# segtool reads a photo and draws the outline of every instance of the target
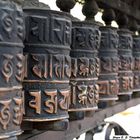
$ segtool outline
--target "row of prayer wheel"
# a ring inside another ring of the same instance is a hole
[[[69,114],[71,115],[78,112],[94,111],[98,109],[98,101],[108,101],[117,100],[119,95],[131,95],[133,91],[136,92],[140,91],[140,36],[132,36],[132,34],[129,30],[121,29],[120,30],[112,27],[102,26],[95,22],[80,21],[72,18],[70,14],[63,12],[53,11],[48,9],[30,8],[25,8],[23,13],[20,3],[8,1],[0,1],[0,65],[1,69],[0,74],[0,134],[0,139],[16,140],[16,136],[21,134],[22,132],[20,128],[21,123],[32,122],[34,129],[41,129],[62,130],[68,127]]]

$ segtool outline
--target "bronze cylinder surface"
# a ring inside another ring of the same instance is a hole
[[[13,1],[0,1],[0,139],[11,139],[14,137],[16,140],[16,136],[21,134],[22,132],[20,128],[20,127],[22,120],[24,109],[24,97],[22,89],[22,85],[24,68],[23,44],[24,36],[24,20],[21,5],[19,5]]]
[[[119,36],[119,46],[118,50],[119,60],[119,76],[118,74],[119,78],[119,95],[128,95],[132,94],[133,88],[133,58],[132,53],[133,39],[130,31],[124,29],[120,29],[118,32]]]
[[[102,101],[117,100],[118,98],[119,85],[118,80],[118,38],[119,40],[118,36],[117,31],[115,28],[111,27],[100,27],[101,35],[101,45],[99,50],[100,66],[100,73],[98,82],[99,86],[99,100]]]
[[[85,111],[89,111],[96,110],[99,96],[98,95],[98,88],[99,90],[97,83],[99,72],[99,65],[98,50],[100,42],[100,32],[97,25],[94,25],[94,23],[90,23],[78,21],[73,21],[72,26],[72,40],[71,51],[70,55],[72,60],[71,61],[71,67],[72,71],[70,81],[71,86],[71,90],[70,105],[69,112]]]
[[[69,55],[70,51],[71,37],[71,20],[69,14],[64,13],[50,10],[40,9],[25,9],[26,29],[26,36],[24,53],[26,57],[25,71],[25,76],[23,86],[24,84],[25,96],[25,112],[24,121],[39,122],[48,122],[62,120],[69,118],[68,113],[69,101],[70,91],[69,80],[71,72],[71,60]]]
[[[135,92],[139,92],[140,90],[140,36],[133,36],[133,53],[134,65],[133,69],[134,77],[134,84],[133,91]]]

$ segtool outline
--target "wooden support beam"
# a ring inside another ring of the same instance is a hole
[[[84,133],[92,129],[93,129],[99,125],[103,122],[105,118],[109,117],[115,114],[125,110],[130,107],[135,106],[139,104],[140,104],[140,98],[136,98],[129,101],[123,102],[119,102],[112,106],[102,110],[98,110],[94,115],[93,117],[87,117],[83,120],[77,121],[71,121],[70,124],[69,130],[58,132],[59,131],[54,131],[40,132],[31,134],[26,136],[27,135],[21,135],[19,138],[19,140],[40,140],[38,139],[43,140],[71,140],[76,137],[77,137],[83,133]]]
[[[129,16],[132,17],[137,20],[140,21],[140,10],[134,7],[132,7],[126,3],[123,2],[119,0],[96,0],[100,8],[102,8],[109,7],[121,12],[124,13]]]

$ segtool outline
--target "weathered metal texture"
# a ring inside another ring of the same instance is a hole
[[[105,26],[107,27],[100,27],[101,35],[101,44],[99,52],[100,64],[100,72],[98,84],[99,84],[99,91],[100,101],[106,101],[113,100],[117,100],[118,98],[119,85],[118,80],[118,50],[117,52],[118,47],[118,43],[119,37],[115,28]]]
[[[134,86],[133,91],[135,92],[136,91],[140,91],[140,36],[133,36],[133,53],[134,65],[133,69],[134,67],[133,71],[134,75]]]
[[[0,73],[0,139],[6,139],[4,138],[13,139],[10,137],[16,137],[16,135],[18,135],[22,133],[20,126],[22,120],[24,108],[23,110],[23,100],[24,102],[23,95],[22,87],[23,73],[24,72],[23,65],[23,48],[24,30],[24,26],[23,13],[19,4],[14,2],[17,2],[15,1],[0,1],[0,68],[1,66]]]
[[[55,11],[39,9],[30,9],[24,9],[25,14],[26,28],[26,36],[24,53],[26,57],[25,72],[25,76],[23,86],[24,84],[25,96],[25,112],[24,121],[39,122],[44,122],[49,122],[67,119],[69,117],[68,114],[69,101],[70,91],[69,80],[71,73],[71,60],[69,55],[70,51],[71,37],[71,22],[69,14],[64,13]]]
[[[41,2],[38,1],[40,0],[24,0],[23,5],[23,9],[27,9],[31,8],[31,7],[36,9],[37,8],[46,9],[50,9],[50,7],[48,5]]]
[[[132,51],[133,41],[132,36],[130,31],[124,29],[120,29],[118,32],[119,36],[119,46],[118,50],[119,60],[119,95],[127,95],[132,94],[133,88],[133,71],[132,73],[133,67],[133,60]]]
[[[99,59],[97,55],[97,51],[99,47],[100,43],[100,32],[97,25],[93,23],[83,22],[79,21],[75,21],[73,22],[72,31],[72,37],[71,54],[70,52],[72,65],[71,68],[72,70],[70,82],[71,86],[71,90],[70,105],[69,112],[85,111],[96,110],[99,96],[98,93],[98,88],[99,90],[97,83],[99,72]]]
[[[24,0],[23,7],[23,9],[32,7],[36,8],[39,7],[39,0]]]

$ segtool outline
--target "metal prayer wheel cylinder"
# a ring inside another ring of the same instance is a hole
[[[100,27],[101,35],[101,43],[99,51],[100,65],[100,73],[98,82],[99,86],[99,100],[102,101],[108,101],[117,100],[118,98],[119,83],[118,82],[118,50],[117,52],[118,46],[118,41],[119,37],[115,28],[111,27]]]
[[[22,132],[20,128],[20,127],[22,120],[24,110],[23,105],[24,107],[23,100],[24,102],[23,95],[22,87],[23,73],[23,59],[23,48],[24,30],[24,26],[23,13],[21,7],[16,3],[12,1],[0,1],[0,65],[1,69],[0,76],[0,139],[9,139],[16,138],[16,136],[21,134]]]
[[[132,51],[133,41],[132,36],[130,31],[124,29],[120,29],[118,32],[119,36],[119,46],[118,50],[119,60],[119,72],[118,77],[119,75],[119,95],[131,95],[133,90],[133,61]]]
[[[69,55],[70,51],[71,37],[71,20],[69,14],[64,13],[50,10],[40,9],[25,9],[24,12],[25,12],[26,32],[26,36],[24,53],[26,58],[24,84],[23,82],[25,93],[25,112],[24,121],[39,122],[38,124],[44,124],[44,122],[51,122],[60,120],[64,120],[69,118],[68,113],[69,101],[70,91],[69,80],[71,73],[71,60]]]
[[[97,83],[99,72],[99,59],[97,55],[97,51],[99,47],[100,43],[100,32],[97,25],[94,25],[94,23],[90,23],[78,21],[73,21],[72,26],[72,37],[71,54],[70,52],[71,60],[71,79],[70,77],[71,91],[70,104],[69,113],[83,111],[89,111],[96,110],[99,96],[98,95],[98,88],[99,90]]]
[[[140,36],[133,36],[133,55],[134,63],[133,70],[134,76],[134,80],[133,85],[134,83],[133,91],[136,92],[140,91]]]

